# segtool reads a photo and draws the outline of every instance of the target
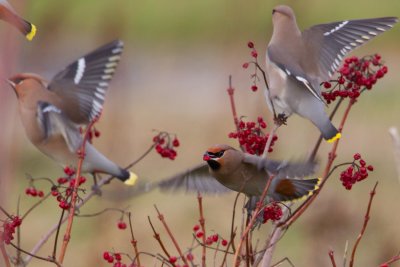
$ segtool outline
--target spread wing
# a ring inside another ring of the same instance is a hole
[[[50,83],[48,89],[59,95],[63,100],[64,105],[60,107],[72,121],[78,124],[88,124],[95,118],[101,114],[107,89],[120,59],[120,56],[123,50],[123,42],[119,40],[115,40],[78,59],[56,75]]]
[[[205,162],[190,169],[172,176],[168,178],[162,180],[159,184],[160,189],[164,191],[174,191],[183,190],[186,192],[198,192],[207,194],[216,194],[220,193],[233,192],[231,190],[221,184],[213,177],[209,173],[208,166]]]
[[[37,108],[37,120],[44,132],[45,138],[46,140],[52,136],[60,134],[64,137],[70,151],[75,153],[79,148],[81,144],[82,140],[80,133],[76,126],[64,115],[62,111],[53,105],[46,102],[39,101]]]
[[[252,155],[246,153],[243,162],[251,164],[255,166],[259,169],[263,169],[268,172],[274,174],[278,175],[280,177],[293,178],[297,178],[304,177],[312,175],[315,171],[317,166],[317,162],[303,161],[294,162],[286,161],[279,161],[264,159],[258,156]]]
[[[386,17],[380,18],[342,21],[325,24],[316,25],[302,32],[302,35],[309,52],[314,54],[314,58],[318,60],[320,73],[322,81],[329,79],[338,68],[344,56],[354,49],[362,45],[381,33],[392,28],[394,24],[398,22],[398,18],[394,17]],[[316,42],[320,42],[318,46],[312,45]]]

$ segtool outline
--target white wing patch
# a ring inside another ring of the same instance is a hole
[[[55,113],[61,114],[61,110],[56,107],[52,105],[47,105],[45,108],[44,107],[42,111],[43,113],[48,112],[57,112]]]
[[[81,81],[82,77],[83,77],[86,66],[85,58],[80,58],[78,61],[76,74],[74,78],[74,83],[77,84]]]
[[[327,36],[339,30],[346,25],[349,21],[344,21],[337,26],[329,31],[324,33],[324,34],[322,35]]]
[[[296,79],[304,84],[307,88],[313,95],[313,96],[317,98],[318,100],[323,101],[317,93],[316,95],[316,93],[310,85],[310,83],[304,78],[300,76],[295,76]]]

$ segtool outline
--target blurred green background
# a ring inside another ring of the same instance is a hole
[[[215,143],[226,143],[236,146],[235,140],[228,139],[227,134],[234,129],[227,93],[228,77],[232,73],[236,96],[238,113],[253,119],[260,115],[272,119],[265,104],[262,89],[253,94],[249,89],[251,85],[250,71],[242,69],[241,64],[250,59],[247,41],[254,41],[262,60],[271,32],[271,9],[278,4],[289,4],[295,10],[300,28],[304,29],[315,24],[339,20],[385,16],[400,16],[400,0],[336,0],[271,1],[207,0],[134,1],[122,0],[75,0],[65,1],[43,0],[27,1],[15,0],[10,2],[19,13],[38,27],[38,34],[32,42],[28,42],[7,23],[0,23],[1,52],[0,72],[4,78],[19,72],[36,72],[49,79],[65,66],[82,55],[115,38],[125,41],[125,51],[108,93],[103,115],[98,125],[103,136],[94,142],[97,148],[120,165],[125,165],[137,158],[150,146],[154,129],[175,132],[181,141],[176,161],[163,160],[154,152],[133,169],[144,180],[155,181],[199,163],[206,148]],[[379,182],[370,222],[357,254],[356,266],[376,266],[400,251],[399,181],[393,157],[393,148],[388,131],[389,126],[400,126],[400,75],[400,24],[390,31],[372,41],[354,53],[358,55],[380,53],[388,65],[389,73],[373,90],[362,96],[352,111],[341,140],[336,163],[350,160],[353,154],[358,151],[376,169],[368,179],[357,185],[350,191],[344,190],[339,181],[339,172],[335,173],[313,205],[287,233],[278,245],[274,257],[275,262],[287,256],[297,266],[330,266],[328,254],[329,249],[335,250],[337,261],[341,262],[346,240],[352,246],[361,228],[369,194],[375,182]],[[23,193],[27,185],[24,175],[57,177],[62,174],[60,167],[36,150],[26,138],[17,110],[17,100],[12,90],[3,83],[0,91],[0,202],[10,211],[14,211],[21,195],[21,211],[27,210],[34,201]],[[140,250],[153,253],[161,252],[146,220],[150,215],[165,241],[168,239],[157,219],[153,204],[159,205],[182,248],[190,246],[193,225],[198,221],[197,199],[194,195],[176,194],[164,194],[157,191],[131,199],[129,189],[115,181],[104,189],[103,197],[97,197],[80,211],[84,213],[95,212],[107,207],[129,208],[133,215],[133,226]],[[104,250],[131,252],[129,231],[119,231],[116,226],[120,214],[110,213],[91,219],[77,218],[64,266],[110,266],[101,259]],[[276,159],[298,158],[308,154],[318,136],[317,130],[308,121],[292,115],[287,125],[278,130],[279,140],[272,155]],[[30,250],[40,237],[58,220],[59,210],[55,201],[51,200],[37,209],[22,225],[23,248]],[[204,204],[207,229],[228,238],[234,194],[217,197],[205,197]],[[324,144],[319,154],[322,167],[325,163],[330,145]],[[254,235],[263,241],[270,230],[264,226]],[[142,263],[146,266],[155,263],[154,258],[143,256]],[[51,253],[51,243],[38,253],[44,257]],[[30,266],[46,266],[50,264],[34,260]],[[170,253],[177,255],[174,248],[169,246]],[[48,190],[47,185],[37,184],[44,189]]]

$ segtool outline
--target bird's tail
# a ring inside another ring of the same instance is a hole
[[[329,120],[323,127],[319,128],[323,137],[327,142],[331,143],[341,138],[341,134],[333,125]]]
[[[138,177],[135,173],[127,171],[128,170],[121,169],[121,173],[120,175],[116,175],[116,177],[125,183],[126,185],[131,186],[135,185],[136,181],[137,181]]]
[[[7,3],[6,4],[2,3],[3,8],[0,9],[0,17],[14,26],[30,41],[32,40],[36,33],[37,29],[35,25],[25,20],[17,15],[11,6]]]
[[[270,188],[270,193],[269,195],[272,201],[289,201],[300,200],[307,197],[312,195],[319,187],[321,180],[320,178],[302,180],[298,179],[284,178],[273,183],[273,188]]]

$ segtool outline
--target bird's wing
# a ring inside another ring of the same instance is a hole
[[[303,161],[292,162],[290,161],[278,161],[266,159],[258,156],[252,155],[245,153],[244,156],[243,162],[251,164],[255,166],[260,170],[263,169],[268,172],[272,174],[278,175],[280,177],[292,178],[301,177],[305,177],[311,175],[315,172],[317,166],[317,162]]]
[[[62,111],[55,106],[46,102],[39,101],[37,108],[37,119],[39,124],[44,131],[45,141],[55,135],[61,134],[67,143],[68,147],[71,152],[76,152],[79,148],[81,144],[82,140],[80,133],[76,126],[64,115]]]
[[[231,192],[233,191],[224,186],[220,183],[213,177],[209,174],[208,166],[205,162],[192,168],[181,173],[176,174],[172,176],[162,180],[159,184],[160,189],[164,191],[174,191],[183,190],[187,192],[197,192],[209,194],[213,194]]]
[[[101,114],[107,89],[120,59],[120,56],[123,50],[123,42],[119,40],[115,40],[78,59],[56,75],[50,83],[48,89],[53,91],[61,97],[64,105],[60,107],[73,122],[79,124],[88,124],[95,118]]]
[[[302,36],[309,53],[314,55],[314,58],[318,60],[320,73],[322,80],[328,80],[338,68],[344,56],[346,56],[349,52],[367,42],[379,34],[393,27],[394,24],[398,22],[398,18],[394,17],[385,17],[383,18],[366,19],[356,20],[349,20],[317,25],[303,31]],[[318,46],[312,45],[316,42],[321,42]]]
[[[292,58],[284,49],[279,46],[272,44],[270,44],[267,49],[267,52],[269,60],[288,75],[289,78],[293,79],[308,90],[309,90],[311,94],[319,100],[323,102],[320,94],[319,87],[314,88],[313,84],[313,80],[307,75],[299,64],[295,62]]]

